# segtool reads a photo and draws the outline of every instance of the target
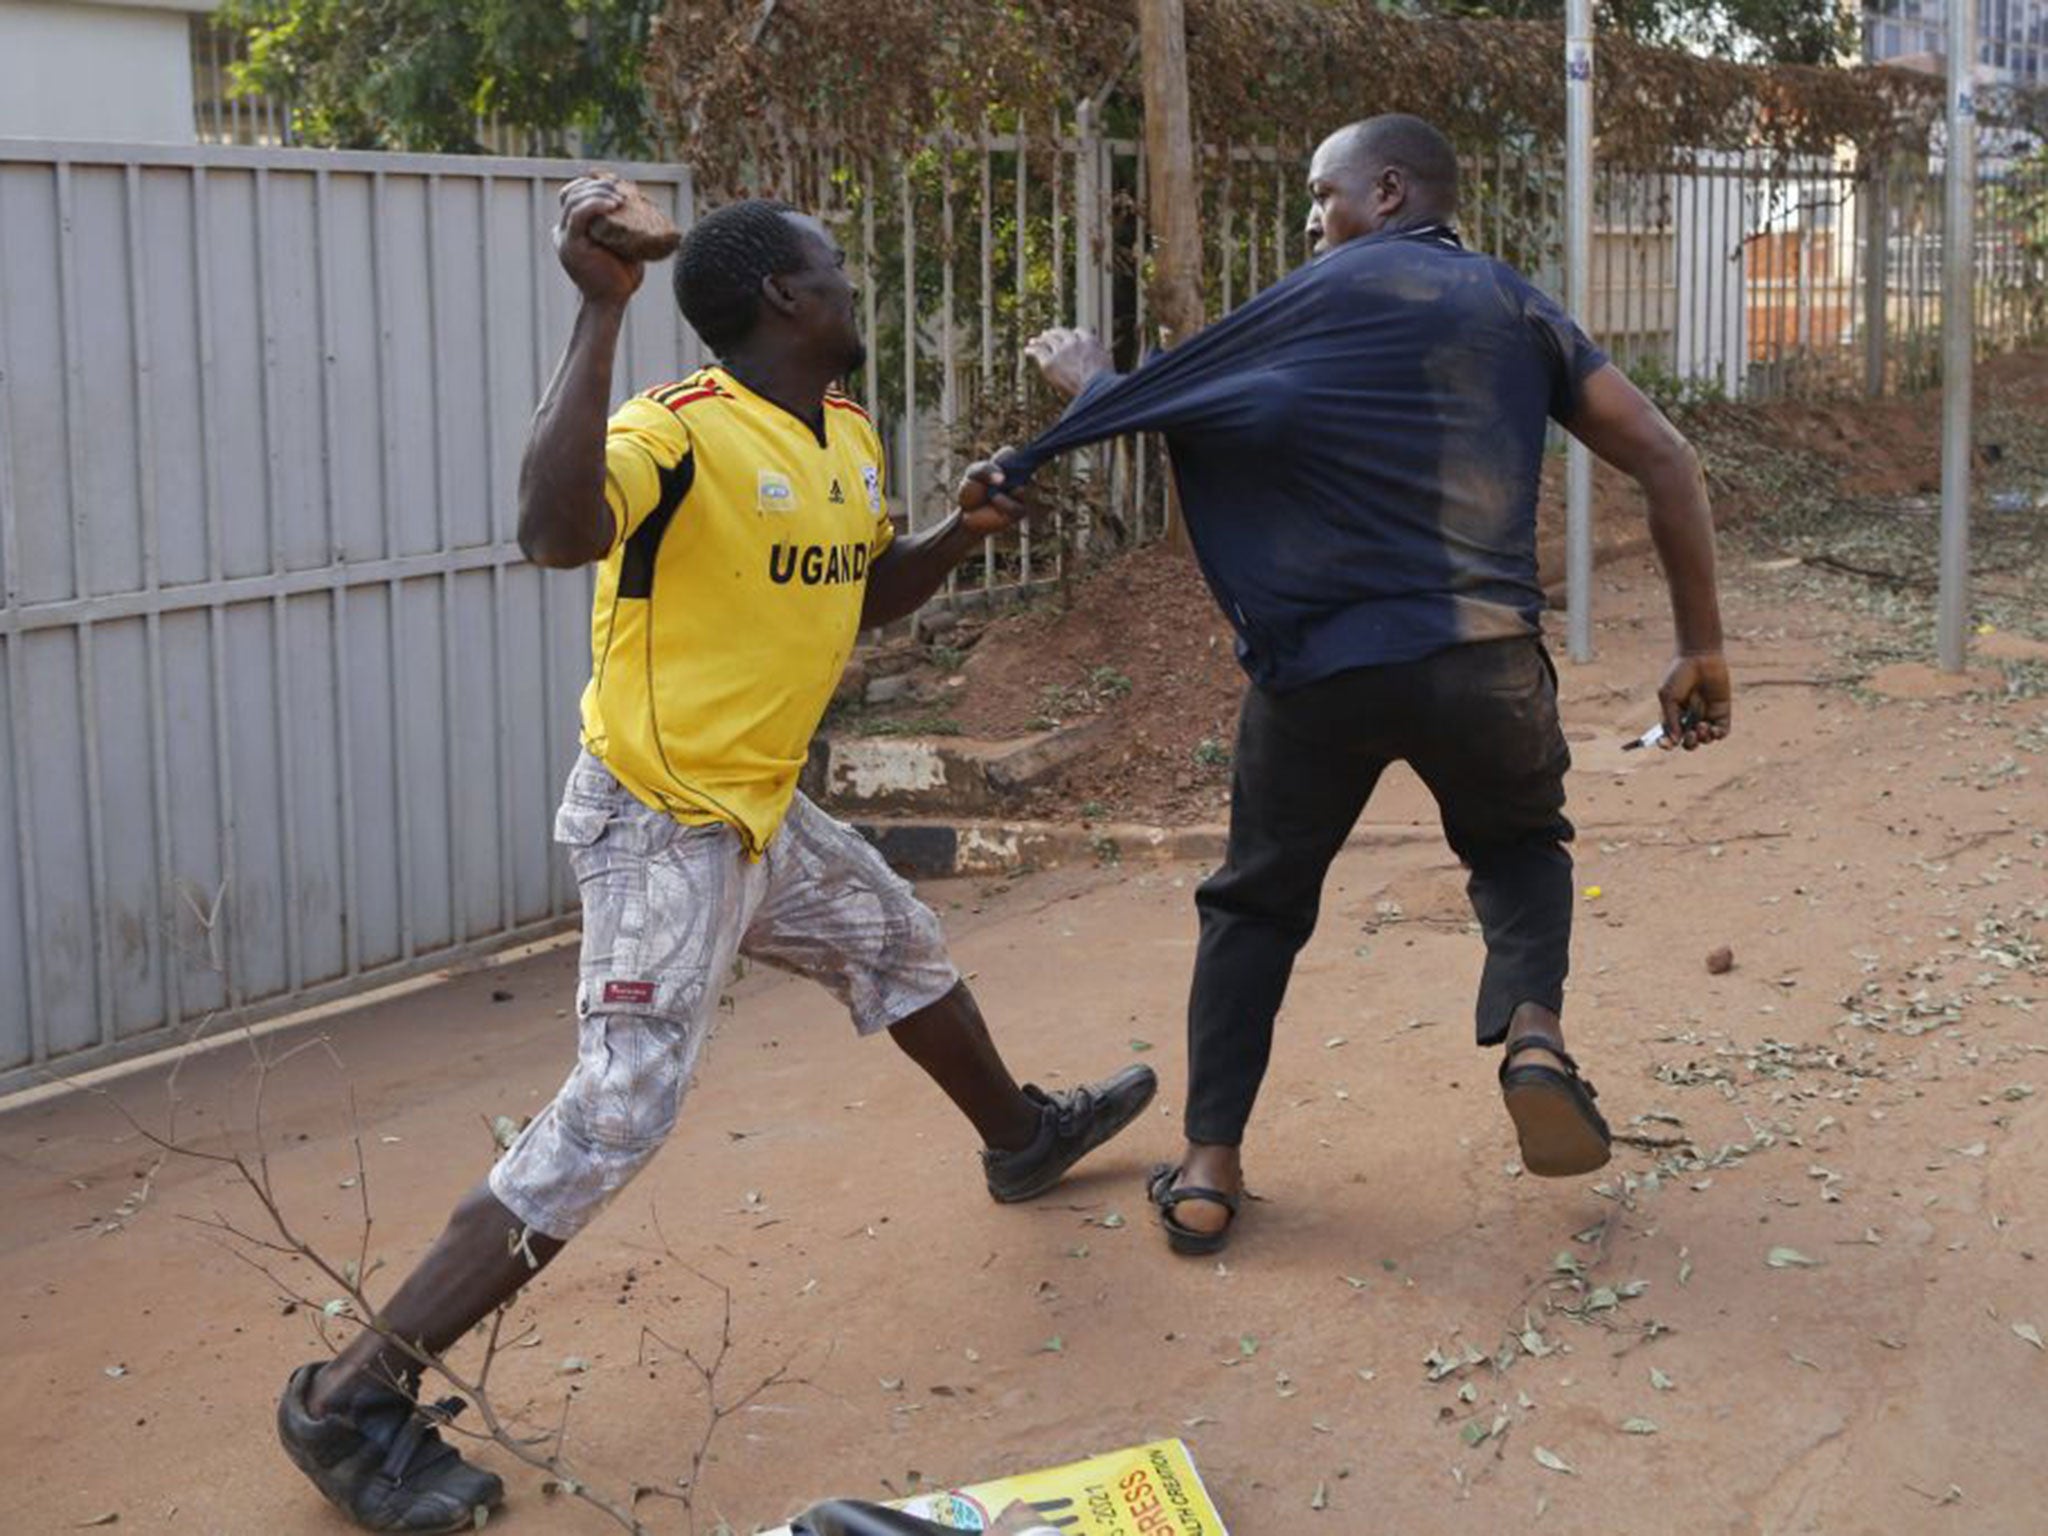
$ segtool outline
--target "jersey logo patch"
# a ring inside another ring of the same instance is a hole
[[[795,510],[795,491],[788,476],[774,470],[762,469],[757,472],[757,508],[758,512],[785,514]]]
[[[831,482],[828,499],[831,505],[844,505],[845,501],[844,493],[839,480],[835,477]]]
[[[876,465],[865,465],[862,470],[870,510],[878,514],[882,509],[882,500],[879,470]]]

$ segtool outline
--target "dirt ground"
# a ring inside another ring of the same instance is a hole
[[[715,1386],[727,1406],[786,1363],[794,1378],[720,1420],[694,1499],[698,1531],[772,1524],[814,1497],[975,1480],[1166,1435],[1185,1438],[1235,1536],[1378,1532],[2035,1533],[2048,1497],[2039,1426],[2048,1395],[2048,724],[2038,578],[1989,564],[2013,595],[1986,607],[1975,692],[1955,692],[1923,668],[1926,594],[1799,562],[1843,542],[1804,501],[1726,540],[1723,570],[1739,712],[1731,741],[1693,756],[1620,751],[1645,724],[1667,633],[1655,571],[1638,555],[1601,568],[1596,662],[1563,668],[1581,893],[1570,1036],[1628,1144],[1603,1176],[1549,1183],[1521,1174],[1490,1070],[1468,1035],[1479,957],[1455,869],[1414,780],[1390,776],[1333,875],[1320,929],[1299,965],[1246,1160],[1257,1199],[1221,1263],[1170,1257],[1143,1206],[1142,1171],[1174,1148],[1196,866],[1132,864],[927,887],[1019,1072],[1055,1084],[1142,1058],[1162,1074],[1162,1106],[1050,1197],[1023,1209],[988,1202],[965,1128],[887,1043],[855,1041],[823,994],[771,973],[740,980],[674,1146],[533,1288],[507,1328],[492,1398],[539,1432],[563,1422],[580,1476],[599,1489],[677,1488],[708,1421],[704,1387],[681,1353],[715,1351],[728,1287],[734,1340]],[[278,1453],[269,1419],[287,1369],[318,1351],[308,1312],[208,1234],[216,1214],[254,1229],[261,1213],[219,1165],[173,1160],[140,1187],[154,1156],[114,1108],[166,1125],[165,1069],[0,1114],[0,1302],[6,1310],[2,1529],[335,1534],[343,1529]],[[373,1291],[409,1263],[492,1154],[489,1119],[536,1111],[570,1063],[573,950],[562,949],[267,1039],[274,1053],[317,1040],[268,1074],[261,1112],[277,1198],[308,1239],[341,1261],[371,1255]],[[183,1067],[179,1133],[204,1150],[252,1144],[253,1076],[239,1046]],[[612,1527],[489,1450],[510,1485],[507,1529],[595,1533]],[[1919,560],[1933,528],[1899,515],[1889,536]],[[375,1220],[364,1244],[351,1104]],[[654,1530],[686,1529],[679,1505],[642,1501]]]

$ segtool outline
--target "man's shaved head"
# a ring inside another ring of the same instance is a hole
[[[1354,123],[1332,133],[1315,151],[1308,174],[1312,206],[1305,230],[1313,249],[1318,252],[1382,230],[1449,221],[1455,216],[1458,192],[1457,155],[1444,135],[1422,119],[1407,114],[1385,114]]]
[[[1392,113],[1369,118],[1341,128],[1324,143],[1336,160],[1373,177],[1389,166],[1405,173],[1414,190],[1436,216],[1448,218],[1456,212],[1459,174],[1456,154],[1446,136],[1425,120],[1408,114]]]

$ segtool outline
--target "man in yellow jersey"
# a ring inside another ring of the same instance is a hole
[[[999,1202],[1034,1198],[1141,1112],[1157,1088],[1150,1069],[1131,1067],[1100,1083],[1049,1093],[1013,1080],[946,949],[938,921],[865,841],[796,791],[797,774],[859,631],[913,613],[960,560],[1025,509],[978,482],[962,489],[962,511],[924,535],[896,538],[887,515],[880,443],[868,415],[834,387],[865,360],[843,257],[819,222],[780,204],[752,200],[717,209],[694,226],[675,260],[675,299],[718,363],[606,413],[617,335],[644,270],[591,240],[590,222],[620,203],[611,183],[587,178],[565,188],[556,246],[582,297],[566,353],[536,413],[521,478],[520,543],[543,566],[598,565],[582,745],[554,826],[574,865],[584,904],[577,1064],[559,1094],[472,1192],[382,1314],[334,1360],[295,1371],[278,1408],[284,1448],[334,1504],[367,1530],[457,1531],[503,1499],[499,1478],[467,1463],[433,1428],[461,1403],[419,1406],[417,1362],[392,1338],[438,1353],[511,1297],[645,1165],[672,1130],[725,976],[739,953],[809,976],[833,991],[863,1034],[885,1031],[946,1093],[981,1136],[987,1189]]]

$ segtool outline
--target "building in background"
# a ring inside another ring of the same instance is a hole
[[[196,140],[192,42],[194,18],[213,11],[216,0],[0,0],[0,137],[189,144]]]
[[[2048,85],[2048,0],[1976,0],[1978,11],[1980,77],[1994,83],[2034,86]],[[1863,8],[1865,58],[1871,63],[1888,63],[1943,74],[1947,46],[1947,0],[1867,0]]]

